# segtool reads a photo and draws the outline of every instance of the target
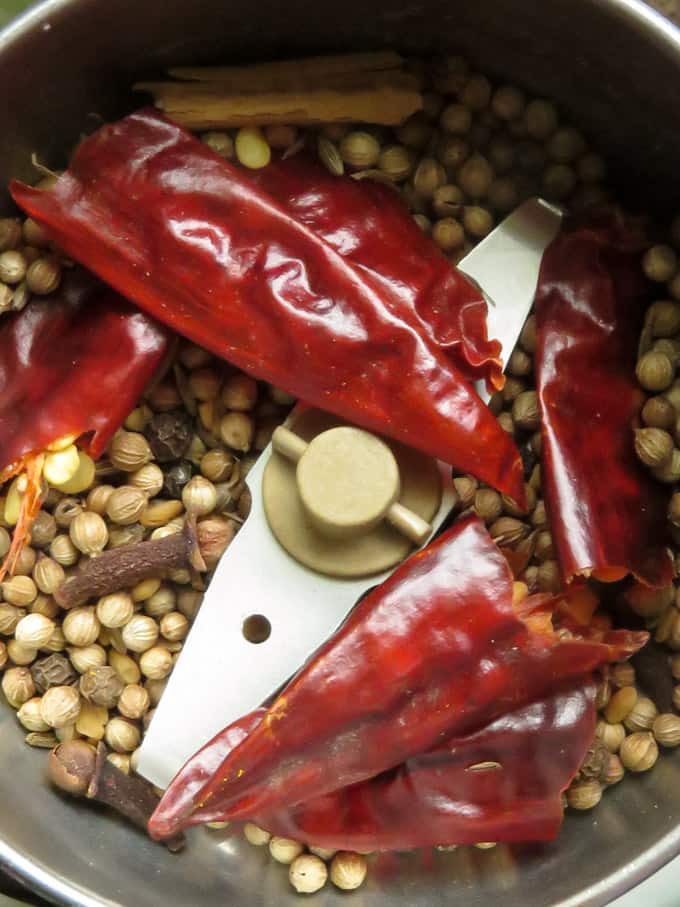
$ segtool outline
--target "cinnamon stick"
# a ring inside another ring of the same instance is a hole
[[[136,543],[105,551],[88,561],[79,572],[68,578],[54,594],[54,598],[63,609],[73,608],[90,600],[123,588],[131,587],[145,579],[162,575],[173,569],[206,569],[198,544],[195,521],[188,518],[181,532],[158,539]]]
[[[375,76],[370,86],[349,91],[319,87],[302,91],[288,91],[253,93],[234,93],[213,83],[195,85],[191,83],[139,83],[138,88],[151,91],[157,107],[166,112],[171,119],[187,129],[198,131],[246,126],[259,126],[280,124],[299,125],[315,125],[329,123],[371,122],[382,125],[397,125],[422,108],[422,96],[412,83],[400,84],[393,78],[377,87]]]
[[[396,51],[380,51],[348,54],[319,56],[236,66],[173,67],[168,70],[169,75],[180,80],[197,81],[219,81],[230,82],[234,87],[239,80],[252,81],[270,78],[284,79],[292,75],[303,75],[311,81],[326,76],[348,73],[369,72],[377,72],[402,68],[404,60]]]

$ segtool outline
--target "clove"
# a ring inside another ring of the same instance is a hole
[[[201,554],[196,533],[196,525],[194,519],[188,518],[181,532],[156,539],[107,550],[89,560],[78,573],[68,578],[54,593],[55,600],[62,608],[69,609],[83,604],[92,599],[125,588],[129,588],[146,579],[163,575],[173,569],[186,569],[205,570],[206,566]]]
[[[72,740],[58,745],[50,753],[48,763],[48,778],[56,787],[76,797],[83,797],[97,801],[111,808],[138,827],[146,831],[148,821],[159,801],[151,785],[140,777],[127,775],[108,761],[105,745],[99,743],[96,750],[83,740]],[[180,834],[162,842],[172,853],[182,849],[185,843],[184,835]]]

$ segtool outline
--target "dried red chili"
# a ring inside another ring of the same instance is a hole
[[[505,559],[476,517],[468,517],[399,567],[392,576],[363,599],[340,629],[314,656],[280,694],[251,733],[233,750],[188,801],[181,791],[187,780],[186,769],[170,787],[150,823],[151,834],[162,838],[185,826],[218,818],[251,818],[273,813],[378,775],[451,737],[464,735],[550,692],[570,678],[586,678],[597,665],[629,655],[647,641],[647,634],[611,631],[589,640],[553,633],[550,616],[557,601],[542,595],[525,603],[516,611],[512,603],[512,578]],[[198,758],[198,766],[205,765],[205,750]]]
[[[535,364],[542,423],[543,454],[542,467],[543,489],[552,532],[565,580],[591,573],[600,579],[619,579],[629,572],[650,586],[666,586],[672,581],[672,564],[666,549],[666,493],[646,472],[634,454],[633,431],[642,401],[635,379],[636,352],[647,296],[640,266],[641,239],[618,218],[609,215],[566,227],[544,254],[536,299],[537,345]]]
[[[315,160],[302,153],[253,172],[252,178],[293,216],[359,268],[367,280],[372,279],[378,293],[384,287],[397,292],[399,304],[418,317],[421,328],[442,349],[470,380],[484,380],[490,393],[504,385],[500,342],[487,338],[486,327],[487,306],[481,294],[460,271],[454,268],[408,214],[398,193],[382,184],[367,180],[360,181],[334,176]]]
[[[66,275],[59,292],[44,300],[35,300],[20,312],[4,316],[0,324],[0,483],[23,472],[28,481],[7,564],[10,569],[30,531],[31,522],[40,507],[43,454],[48,445],[68,435],[78,438],[80,447],[93,457],[99,456],[134,405],[169,350],[170,333],[89,275],[78,270]]]
[[[208,147],[154,111],[145,110],[103,128],[80,145],[69,168],[52,189],[43,192],[14,182],[11,188],[15,200],[49,231],[65,250],[151,314],[245,370],[282,387],[303,400],[420,449],[475,475],[522,503],[524,495],[521,461],[516,447],[475,393],[468,380],[483,375],[498,384],[497,345],[486,341],[478,293],[431,248],[419,264],[408,245],[426,243],[404,211],[391,205],[380,218],[374,188],[336,179],[319,189],[318,203],[348,219],[333,235],[333,221],[318,217],[323,239],[298,216],[302,202],[282,175],[282,193],[292,208],[288,210],[257,185],[256,178],[218,156]],[[355,203],[359,194],[373,216],[364,224],[361,210],[348,213],[344,193]],[[398,267],[401,256],[406,264],[403,275]],[[390,252],[381,259],[381,243]]]
[[[256,817],[258,823],[272,833],[332,849],[365,850],[409,849],[444,844],[466,844],[481,841],[545,841],[555,839],[563,818],[561,796],[578,769],[595,732],[594,684],[582,681],[522,707],[463,737],[456,737],[372,779],[336,791],[273,814]],[[193,798],[232,750],[254,730],[267,712],[263,707],[248,714],[220,733],[187,763],[173,781],[164,801],[166,813],[170,803],[177,814],[190,809]]]

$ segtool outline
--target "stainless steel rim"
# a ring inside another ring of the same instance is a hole
[[[680,853],[680,826],[646,851],[636,860],[575,896],[561,902],[555,907],[600,907],[639,884]],[[94,896],[72,881],[55,875],[31,859],[29,855],[18,850],[0,837],[0,865],[11,875],[45,898],[57,904],[81,907],[121,907],[117,902]],[[613,15],[630,21],[639,30],[643,30],[663,53],[680,55],[680,29],[656,11],[639,0],[588,0],[598,7],[611,10]],[[73,4],[73,0],[44,0],[36,6],[26,11],[0,32],[0,53],[33,30],[48,27],[51,17],[56,17]]]

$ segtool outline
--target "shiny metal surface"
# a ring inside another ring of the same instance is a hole
[[[257,57],[288,52],[393,45],[412,50],[459,48],[488,69],[508,74],[535,90],[560,100],[584,128],[594,135],[619,169],[625,190],[665,204],[678,203],[677,162],[680,158],[680,110],[676,102],[680,71],[680,34],[650,10],[632,0],[494,0],[474,4],[463,0],[376,0],[368,7],[353,0],[318,7],[307,0],[260,0],[256,6],[239,0],[50,0],[0,36],[0,82],[3,92],[3,127],[0,131],[0,180],[29,171],[30,152],[37,151],[45,162],[56,164],[91,116],[111,116],[130,103],[125,90],[133,74],[153,71],[160,63]],[[27,749],[10,709],[0,710],[0,861],[58,904],[140,907],[211,907],[226,905],[300,905],[286,883],[286,870],[227,832],[197,831],[187,852],[176,857],[110,818],[55,795],[41,783],[45,753]],[[556,845],[512,853],[505,849],[383,856],[374,862],[366,887],[350,897],[354,907],[436,907],[447,904],[486,907],[491,900],[503,907],[595,907],[606,903],[680,851],[680,756],[665,756],[653,771],[609,791],[596,813],[570,816]],[[313,899],[329,907],[350,902],[329,887]]]

